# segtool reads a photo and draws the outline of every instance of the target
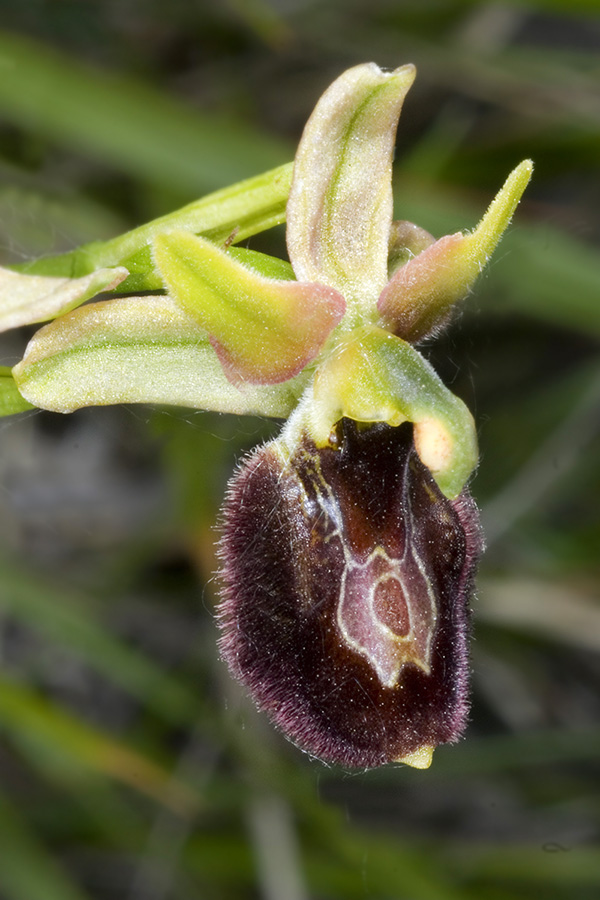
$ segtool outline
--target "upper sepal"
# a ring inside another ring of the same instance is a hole
[[[279,383],[294,377],[316,357],[333,328],[341,321],[345,310],[345,300],[336,290],[321,284],[309,284],[286,280],[273,280],[248,268],[208,241],[185,232],[170,232],[156,237],[154,243],[154,259],[166,286],[177,303],[207,331],[228,378],[234,383],[246,382],[258,384]]]
[[[362,304],[375,302],[387,280],[387,258],[392,209],[391,169],[397,123],[405,96],[415,77],[415,68],[408,64],[388,74],[372,63],[357,66],[343,73],[321,97],[305,128],[296,154],[293,179],[287,209],[287,243],[289,256],[298,279],[325,283],[339,290],[350,303]]]
[[[383,326],[405,340],[415,343],[432,333],[445,322],[454,304],[465,297],[493,252],[507,226],[530,179],[533,167],[530,160],[525,160],[511,173],[474,232],[464,235],[460,233],[446,236],[427,247],[395,272],[379,297],[378,308]]]

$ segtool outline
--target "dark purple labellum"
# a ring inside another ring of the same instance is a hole
[[[224,509],[224,535],[222,541],[224,599],[219,612],[222,629],[221,652],[235,677],[246,686],[256,702],[298,746],[324,760],[348,766],[371,767],[407,758],[460,736],[468,714],[468,605],[481,541],[476,508],[466,492],[453,502],[444,496],[414,450],[410,426],[360,425],[345,419],[340,425],[340,449],[319,449],[305,436],[290,459],[277,440],[254,451],[232,481]]]

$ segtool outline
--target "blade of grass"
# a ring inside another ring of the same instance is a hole
[[[600,855],[596,847],[565,847],[549,842],[536,847],[502,845],[492,846],[478,846],[472,842],[461,846],[452,845],[446,848],[448,865],[456,878],[485,879],[494,882],[520,882],[527,885],[532,889],[548,886],[563,886],[573,890],[583,887],[597,888],[600,883]]]
[[[508,578],[486,579],[481,581],[475,606],[477,617],[481,620],[529,634],[537,638],[547,638],[579,648],[600,653],[600,599],[591,592],[587,593],[578,586],[524,578]]]
[[[486,738],[472,738],[457,748],[438,747],[434,776],[462,775],[468,777],[484,774],[491,774],[534,767],[558,765],[566,762],[597,761],[600,754],[600,729],[562,730],[541,729],[532,732]]]
[[[506,244],[506,261],[502,259],[492,274],[496,288],[494,308],[507,309],[557,325],[580,331],[584,334],[600,337],[600,305],[598,301],[598,285],[600,281],[600,260],[597,250],[556,227],[537,225],[530,228],[522,226],[509,235]]]
[[[0,610],[43,635],[45,639],[67,647],[103,675],[122,687],[167,721],[179,724],[188,723],[198,717],[202,703],[194,692],[181,680],[167,673],[147,656],[131,647],[110,632],[102,622],[100,614],[89,599],[61,587],[56,587],[25,572],[16,565],[0,558]]]
[[[4,900],[85,900],[87,895],[71,880],[66,872],[39,841],[36,835],[11,802],[0,792],[0,832],[2,836],[2,844],[0,870],[0,892]]]
[[[92,69],[75,59],[15,33],[0,32],[0,112],[5,120],[90,155],[138,179],[145,179],[195,195],[281,163],[292,154],[284,143],[261,133],[247,121],[243,123],[188,107],[177,99],[127,77]]]
[[[541,503],[546,494],[552,490],[566,473],[580,462],[583,450],[596,438],[599,429],[600,393],[600,372],[595,368],[577,400],[546,438],[539,445],[530,457],[515,474],[483,508],[482,519],[488,548],[501,539],[521,517]]]
[[[2,677],[0,681],[0,721],[11,738],[30,755],[42,755],[47,765],[49,755],[62,767],[73,767],[73,777],[84,776],[89,773],[116,780],[146,795],[184,816],[192,814],[198,807],[198,798],[190,786],[174,779],[167,769],[118,740],[83,722],[53,702],[36,694],[31,688]]]
[[[394,839],[382,833],[374,837],[341,824],[320,847],[313,846],[313,852],[307,860],[307,870],[315,894],[361,899],[366,896],[381,897],[399,897],[414,900],[464,900],[464,895],[459,886],[448,878],[445,867],[427,847],[422,847],[415,843]]]

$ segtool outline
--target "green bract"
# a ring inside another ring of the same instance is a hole
[[[298,433],[308,433],[318,447],[335,446],[335,424],[343,417],[366,423],[413,423],[416,450],[446,496],[457,497],[477,462],[474,423],[467,409],[444,386],[413,344],[445,323],[452,306],[467,294],[510,220],[532,171],[528,160],[515,169],[474,232],[433,239],[415,225],[392,222],[391,168],[398,117],[415,73],[411,65],[387,74],[372,63],[349,69],[325,92],[308,122],[299,146],[290,187],[289,166],[223,191],[116,239],[6,273],[0,286],[0,322],[9,327],[54,318],[32,338],[4,393],[13,399],[0,407],[5,415],[29,404],[65,413],[86,405],[128,402],[169,403],[213,410],[292,417],[282,439],[291,447]],[[230,245],[283,219],[283,205],[289,189],[287,224],[289,264]],[[99,291],[114,290],[121,281],[120,290],[166,290],[166,294],[111,299],[73,309]]]

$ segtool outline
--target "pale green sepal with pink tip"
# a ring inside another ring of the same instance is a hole
[[[154,243],[154,260],[168,290],[176,302],[207,331],[228,378],[234,383],[274,384],[295,376],[317,356],[334,327],[341,321],[346,307],[344,299],[337,291],[324,285],[270,279],[251,270],[208,241],[185,232],[172,232],[157,236]]]
[[[67,413],[82,407],[126,403],[168,404],[238,414],[252,414],[285,418],[289,415],[306,386],[310,373],[301,375],[283,384],[263,386],[247,385],[236,387],[227,378],[205,330],[169,296],[144,296],[123,298],[90,304],[74,311],[39,330],[30,341],[23,359],[12,371],[19,392],[33,405],[56,412]]]

